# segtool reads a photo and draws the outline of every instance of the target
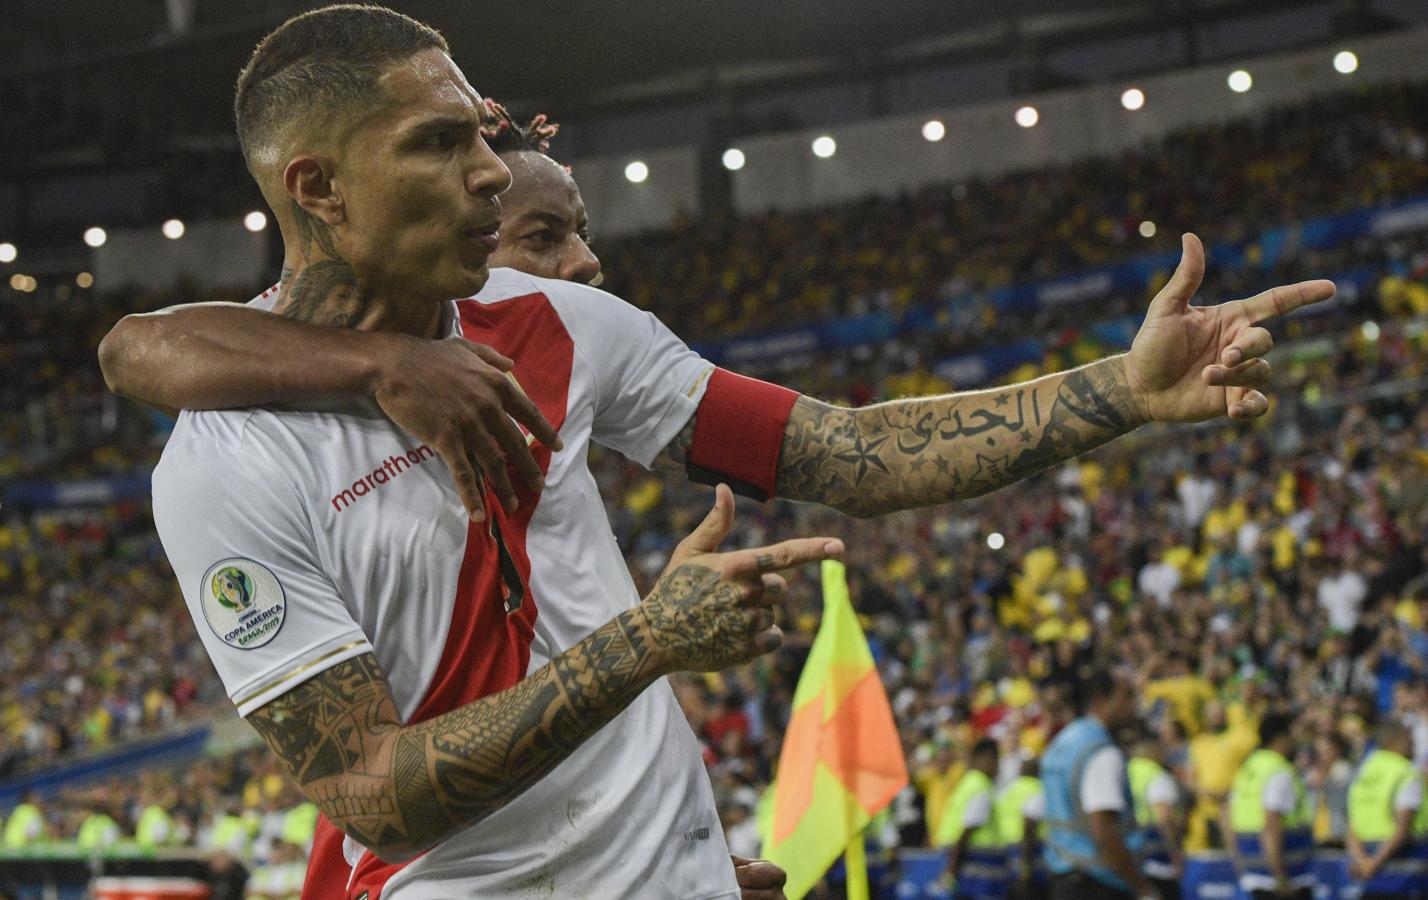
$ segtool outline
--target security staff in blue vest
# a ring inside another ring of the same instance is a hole
[[[1082,684],[1086,713],[1058,733],[1044,752],[1041,766],[1046,805],[1045,859],[1052,878],[1052,900],[1157,900],[1156,892],[1143,873],[1135,848],[1134,806],[1128,779],[1126,754],[1115,744],[1112,734],[1135,722],[1136,696],[1130,677],[1121,671],[1096,670]]]

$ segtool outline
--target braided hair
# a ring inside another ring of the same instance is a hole
[[[547,114],[538,114],[525,124],[518,123],[503,105],[490,98],[484,100],[489,119],[480,132],[491,150],[498,155],[527,151],[549,156],[550,141],[558,132],[560,127],[557,123],[549,122]]]

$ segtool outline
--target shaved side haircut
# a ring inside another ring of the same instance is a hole
[[[407,16],[379,6],[346,4],[325,7],[290,18],[260,42],[237,80],[235,100],[236,127],[245,160],[252,174],[257,175],[257,153],[277,140],[288,127],[299,121],[333,121],[371,102],[378,78],[386,66],[428,49],[450,50],[441,33]]]

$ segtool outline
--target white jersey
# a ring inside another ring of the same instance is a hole
[[[421,721],[510,686],[639,601],[586,460],[592,439],[648,466],[695,413],[712,367],[648,314],[593,288],[495,268],[480,295],[453,303],[455,329],[515,360],[515,378],[563,437],[563,451],[532,446],[547,479],[538,500],[520,487],[520,510],[508,516],[488,497],[492,525],[469,523],[443,462],[365,402],[299,410],[270,408],[182,413],[153,477],[155,522],[205,647],[240,714],[248,713],[343,660],[373,651],[387,675],[403,722]],[[499,811],[403,866],[389,866],[347,840],[348,896],[403,900],[477,897],[736,898],[739,894],[699,748],[666,680],[659,681],[537,784]],[[323,896],[339,896],[340,885],[323,885]]]

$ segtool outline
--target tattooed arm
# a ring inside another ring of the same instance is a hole
[[[632,610],[617,618],[516,686],[417,725],[402,727],[389,687],[372,653],[337,665],[255,711],[247,718],[277,754],[298,786],[339,828],[387,862],[406,860],[503,807],[555,766],[616,715],[661,674],[645,622]]]
[[[804,396],[797,401],[786,426],[778,472],[778,494],[791,499],[815,501],[855,515],[870,516],[983,495],[1113,439],[1146,421],[1134,403],[1127,383],[1123,357],[1115,357],[1083,368],[1007,388],[897,401],[856,409],[839,408]]]
[[[721,554],[713,552],[733,521],[733,495],[721,488],[714,511],[681,546],[651,594],[517,685],[421,723],[402,726],[389,687],[372,653],[336,665],[255,711],[247,718],[274,750],[300,788],[338,827],[386,861],[406,860],[502,808],[556,766],[665,673],[688,669],[711,671],[742,663],[778,646],[782,639],[769,606],[781,601],[787,586],[774,571],[838,555],[842,544],[819,538],[792,540],[771,547]]]
[[[1194,235],[1185,235],[1181,265],[1152,302],[1129,353],[1016,386],[942,396],[901,400],[855,410],[835,407],[804,396],[798,399],[786,424],[776,475],[776,493],[787,498],[819,502],[855,515],[868,516],[982,495],[1101,445],[1149,421],[1175,422],[1198,421],[1224,415],[1244,421],[1265,414],[1270,364],[1263,358],[1274,345],[1269,332],[1257,323],[1333,296],[1332,282],[1314,281],[1274,288],[1253,297],[1212,306],[1190,306],[1204,273],[1203,247]],[[671,445],[669,458],[683,460],[694,433],[691,425]]]

